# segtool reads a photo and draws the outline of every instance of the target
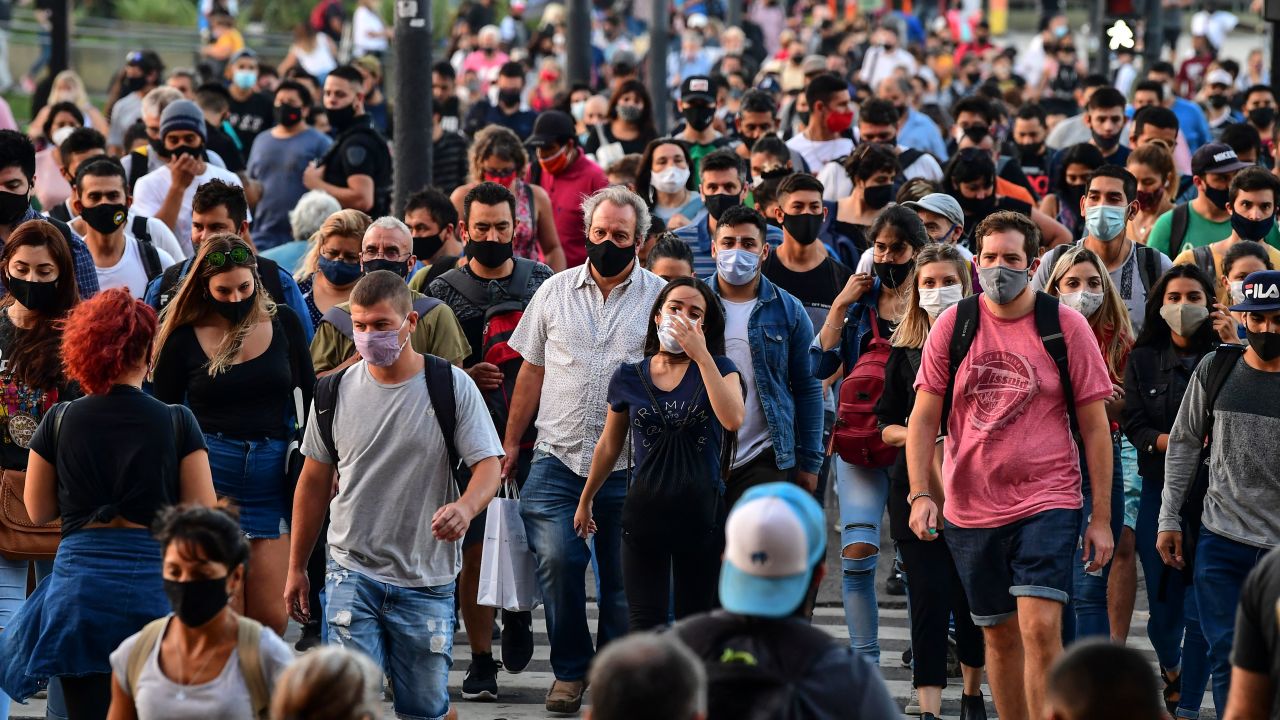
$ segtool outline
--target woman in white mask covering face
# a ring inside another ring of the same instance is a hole
[[[649,202],[652,214],[665,220],[669,231],[673,231],[693,221],[704,209],[703,201],[692,180],[692,171],[693,162],[686,144],[682,141],[672,138],[660,138],[649,143],[645,149],[636,181],[636,192]]]

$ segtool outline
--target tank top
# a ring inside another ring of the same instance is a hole
[[[316,78],[323,78],[337,66],[337,62],[327,43],[317,36],[314,48],[309,52],[305,51],[302,47],[297,44],[293,45],[293,50],[298,63],[303,69]]]
[[[513,183],[511,189],[516,199],[515,230],[513,237],[513,256],[540,260],[540,249],[536,241],[536,214],[533,203],[533,196],[531,188],[518,178]]]

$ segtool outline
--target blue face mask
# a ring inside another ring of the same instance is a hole
[[[233,73],[233,83],[238,87],[242,89],[250,89],[255,86],[258,78],[257,72],[250,70],[238,70]]]
[[[758,272],[760,261],[760,256],[747,250],[731,249],[729,250],[721,250],[716,254],[717,271],[720,277],[728,283],[737,286],[747,285],[755,278]]]
[[[363,275],[361,265],[320,257],[318,261],[318,269],[331,284],[340,287],[349,285],[357,281]]]
[[[1105,242],[1109,242],[1123,236],[1125,230],[1127,207],[1123,206],[1098,205],[1086,209],[1086,231],[1092,236]]]

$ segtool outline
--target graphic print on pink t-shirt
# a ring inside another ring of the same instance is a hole
[[[994,431],[1003,428],[1025,411],[1040,388],[1035,368],[1028,359],[1018,354],[1002,350],[990,350],[975,357],[969,367],[966,382],[960,384],[971,403],[970,423],[979,430]]]

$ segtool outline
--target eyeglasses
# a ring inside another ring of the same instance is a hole
[[[362,253],[363,260],[367,261],[383,259],[395,262],[401,260],[408,256],[402,256],[399,250],[393,247],[389,247],[382,250],[371,248],[365,249]]]
[[[221,268],[231,263],[237,265],[248,265],[251,258],[251,254],[249,250],[242,246],[236,246],[228,251],[213,251],[207,254],[206,258],[206,262],[210,267]]]

